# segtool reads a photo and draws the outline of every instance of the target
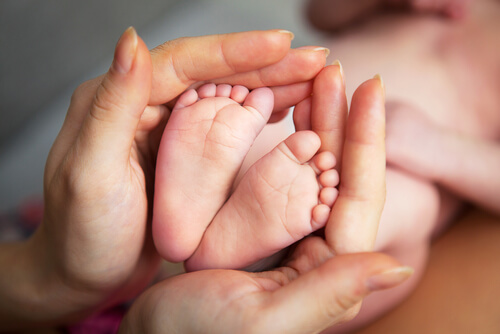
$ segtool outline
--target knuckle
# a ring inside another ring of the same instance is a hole
[[[108,81],[102,84],[99,88],[97,93],[94,98],[93,103],[93,108],[91,108],[90,115],[94,118],[101,121],[105,121],[106,119],[105,115],[106,115],[108,111],[117,110],[121,110],[124,106],[119,102],[123,100],[118,91],[118,90],[113,87],[113,84]]]
[[[196,65],[193,60],[190,49],[190,37],[181,37],[164,43],[151,50],[151,55],[154,57],[159,57],[166,66],[171,69],[172,72],[179,82],[186,84],[191,82],[190,75],[185,71],[190,60],[192,62],[191,67]]]
[[[71,102],[72,104],[77,103],[81,102],[80,101],[88,99],[91,96],[95,95],[98,85],[101,81],[101,78],[94,78],[96,79],[89,80],[82,83],[75,89],[71,97]]]

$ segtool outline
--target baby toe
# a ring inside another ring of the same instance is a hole
[[[241,104],[242,103],[244,102],[247,97],[249,93],[248,87],[247,89],[246,87],[239,85],[235,85],[237,86],[232,87],[230,98],[236,102]]]
[[[315,231],[325,226],[328,221],[330,215],[331,209],[331,208],[326,205],[322,204],[320,204],[315,207],[314,208],[312,214],[311,226],[313,231]]]
[[[217,87],[215,84],[211,83],[207,84],[206,84],[198,88],[198,94],[200,98],[216,97],[216,91]]]
[[[221,97],[225,97],[229,98],[231,94],[232,88],[232,86],[227,84],[220,84],[216,86],[216,95],[214,96]]]
[[[321,186],[324,187],[336,187],[339,183],[339,175],[337,170],[333,169],[322,172],[318,179]]]
[[[197,91],[193,89],[188,89],[190,90],[185,91],[178,99],[173,109],[175,112],[175,110],[187,107],[195,103],[198,99],[198,95]]]
[[[322,152],[317,154],[312,160],[316,168],[320,171],[326,171],[331,169],[335,167],[336,163],[336,160],[334,154],[328,151],[324,151]]]
[[[338,191],[336,188],[329,187],[321,189],[319,196],[320,203],[321,203],[331,208],[335,202],[338,196]]]

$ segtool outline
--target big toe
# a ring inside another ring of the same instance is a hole
[[[258,88],[250,92],[243,103],[244,108],[251,108],[256,110],[266,119],[268,119],[273,110],[274,104],[274,95],[271,89],[266,87]]]
[[[319,136],[315,133],[311,131],[299,131],[291,135],[277,147],[284,154],[296,162],[301,164],[307,162],[312,159],[316,152],[319,150],[321,143]]]

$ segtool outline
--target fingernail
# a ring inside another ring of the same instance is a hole
[[[410,267],[406,266],[397,267],[372,276],[367,279],[366,284],[367,288],[371,291],[376,291],[390,288],[396,286],[400,284],[406,280],[414,273],[414,269]]]
[[[137,49],[138,39],[136,31],[133,27],[129,27],[122,35],[118,42],[116,47],[113,65],[116,71],[123,74],[128,73],[132,67],[133,61],[134,61]]]
[[[317,47],[311,50],[316,51],[323,51],[325,54],[325,58],[329,56],[330,52],[331,51],[327,48],[323,47]]]
[[[293,38],[295,37],[293,33],[287,30],[278,30],[279,33],[281,33],[289,35],[291,40],[295,39]]]
[[[330,55],[330,51],[329,49],[324,47],[308,46],[302,46],[295,49],[298,50],[304,50],[316,52],[320,51],[325,53],[325,57],[328,57],[329,53]]]
[[[382,76],[379,74],[377,74],[372,78],[375,79],[379,80],[382,88],[384,92],[385,95],[385,86]]]
[[[340,59],[336,59],[331,65],[334,66],[338,66],[339,68],[340,74],[344,85],[345,87],[345,79],[343,67],[339,60]]]

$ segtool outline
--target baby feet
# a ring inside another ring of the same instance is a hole
[[[153,215],[153,236],[158,251],[166,259],[176,262],[183,261],[192,255],[199,243],[206,229],[228,197],[234,180],[246,155],[255,139],[267,122],[272,112],[274,101],[272,90],[265,88],[256,89],[250,92],[244,86],[236,86],[208,84],[196,90],[191,89],[181,95],[173,109],[167,124],[160,144],[157,161]]]
[[[272,92],[264,87],[250,92],[241,86],[215,85],[204,85],[197,91],[191,90],[182,95],[175,106],[164,133],[158,155],[153,216],[153,234],[156,247],[162,256],[171,261],[182,261],[188,259],[186,265],[189,270],[208,268],[240,268],[273,254],[325,225],[337,195],[338,174],[334,169],[335,159],[331,153],[325,152],[317,154],[320,144],[319,137],[312,131],[303,131],[293,134],[250,168],[228,200],[230,190],[243,160],[255,138],[267,122],[273,106]]]
[[[257,261],[270,256],[317,230],[325,226],[338,193],[336,187],[339,181],[338,173],[335,169],[335,159],[332,153],[326,152],[316,154],[321,144],[318,136],[313,131],[301,131],[293,134],[253,165],[247,172],[228,201],[222,208],[206,231],[199,247],[186,264],[187,270],[196,270],[212,268],[243,268]]]

